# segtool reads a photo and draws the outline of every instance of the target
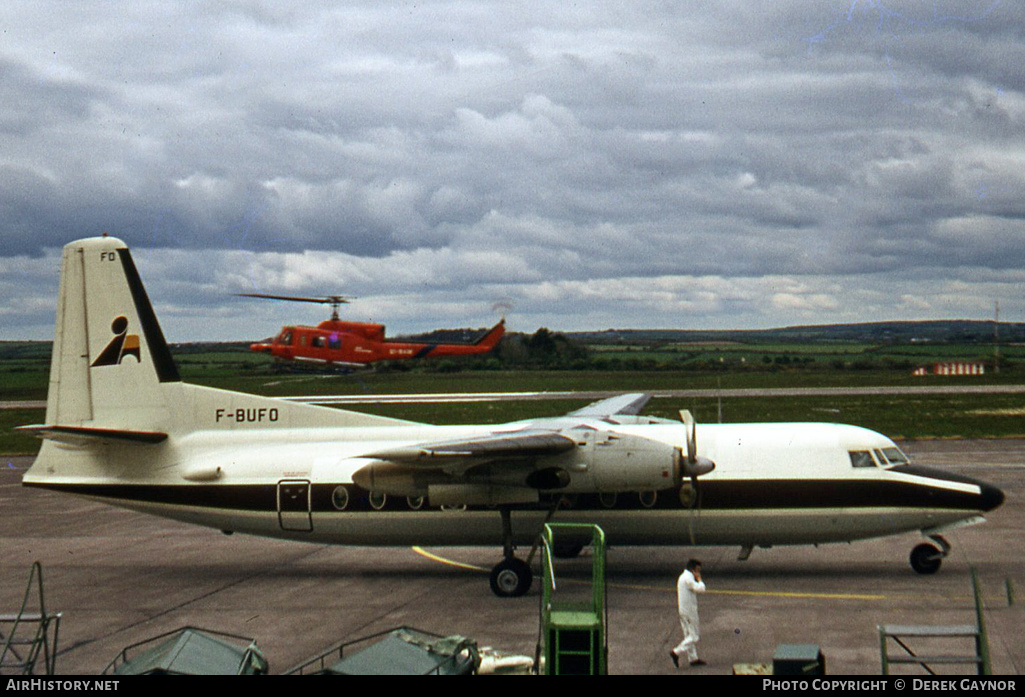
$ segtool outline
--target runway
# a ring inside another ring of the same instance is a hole
[[[220,533],[117,509],[86,500],[20,487],[20,477],[31,458],[6,458],[0,470],[0,550],[0,614],[19,607],[32,561],[42,561],[48,609],[63,612],[57,668],[60,674],[97,674],[125,646],[188,624],[253,637],[278,673],[337,643],[405,624],[440,634],[462,634],[506,652],[533,655],[538,638],[539,581],[523,599],[497,599],[488,588],[486,570],[501,556],[498,548],[353,548],[285,542]],[[878,624],[972,624],[975,620],[968,567],[976,568],[983,589],[994,672],[1013,675],[1025,668],[1025,648],[1021,639],[1025,599],[1025,508],[1025,441],[994,441],[925,441],[901,443],[914,461],[983,479],[1004,489],[1007,503],[990,515],[987,523],[946,534],[954,549],[937,575],[924,578],[911,571],[906,558],[920,537],[911,535],[845,545],[755,550],[748,562],[737,561],[737,548],[614,548],[608,553],[610,672],[623,674],[729,674],[736,663],[770,662],[778,643],[819,644],[832,674],[880,674]],[[680,640],[675,613],[675,580],[689,556],[701,558],[709,591],[700,599],[702,652],[707,668],[674,670],[667,651]],[[584,557],[555,567],[566,583],[588,576],[591,559]],[[1008,606],[1007,581],[1020,597],[1015,606]],[[920,676],[918,667],[893,670]]]
[[[661,399],[704,398],[769,397],[776,398],[829,396],[981,394],[1025,394],[1025,385],[958,385],[920,385],[898,386],[763,388],[648,390],[652,397]],[[306,395],[285,396],[278,399],[310,404],[331,405],[421,403],[464,403],[502,401],[573,400],[600,400],[619,395],[622,391],[535,391],[531,392],[448,393],[386,394]],[[0,401],[0,409],[46,408],[45,400],[30,401]]]

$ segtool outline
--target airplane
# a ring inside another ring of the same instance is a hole
[[[737,545],[746,559],[754,547],[845,542],[918,531],[937,544],[922,543],[911,552],[910,563],[917,573],[935,573],[950,549],[943,532],[980,522],[1004,501],[1003,491],[980,481],[911,464],[892,439],[857,426],[819,423],[699,424],[684,410],[679,421],[639,414],[649,396],[623,393],[559,416],[495,425],[433,425],[187,384],[181,378],[126,244],[111,236],[74,241],[64,248],[45,424],[20,427],[45,441],[22,485],[81,496],[130,509],[221,530],[310,542],[370,546],[502,545],[503,559],[490,571],[491,590],[500,597],[521,596],[531,588],[533,572],[515,548],[533,544],[547,519],[599,524],[611,545]]]
[[[441,344],[417,342],[404,342],[385,338],[385,326],[380,324],[339,320],[338,307],[353,299],[343,296],[305,297],[259,294],[239,294],[240,296],[292,301],[331,304],[332,316],[315,327],[301,326],[285,326],[270,342],[258,342],[250,345],[250,350],[269,354],[279,361],[286,362],[292,361],[348,368],[362,367],[377,361],[481,354],[489,352],[497,346],[505,333],[504,318],[474,342],[465,344]]]

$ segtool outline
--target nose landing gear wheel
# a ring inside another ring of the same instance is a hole
[[[490,578],[491,589],[496,596],[503,597],[519,597],[525,594],[531,587],[533,574],[528,564],[518,558],[510,558],[504,560],[493,567]]]

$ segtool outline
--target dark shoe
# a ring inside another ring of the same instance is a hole
[[[671,650],[670,651],[670,656],[676,668],[679,668],[679,659],[677,655]]]
[[[691,661],[690,664],[693,667],[703,666],[707,665],[707,663],[700,659],[696,659],[698,660]]]

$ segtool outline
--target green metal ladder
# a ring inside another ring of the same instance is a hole
[[[606,546],[604,532],[596,524],[545,524],[542,535],[543,550],[542,559],[543,579],[541,617],[545,664],[544,674],[553,675],[585,674],[596,675],[607,674],[608,645],[607,640],[606,564],[605,557]],[[592,576],[590,586],[590,599],[567,590],[580,591],[582,584],[565,581],[560,590],[554,568],[555,533],[577,538],[589,533],[591,537],[592,557]]]
[[[45,675],[54,675],[61,613],[47,613],[45,607],[41,564],[37,561],[33,564],[21,608],[17,613],[0,615],[0,674],[12,674],[33,675],[41,657]],[[28,610],[34,584],[36,588],[38,597],[38,611]]]

